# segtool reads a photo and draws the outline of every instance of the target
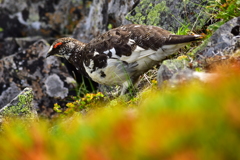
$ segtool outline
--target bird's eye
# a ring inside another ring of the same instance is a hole
[[[53,47],[54,48],[56,48],[60,45],[62,45],[62,42],[58,42],[60,43],[56,43]]]

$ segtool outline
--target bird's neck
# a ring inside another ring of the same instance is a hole
[[[73,64],[78,62],[82,60],[84,57],[84,55],[83,46],[80,46],[76,45],[71,51],[70,50],[68,55],[70,56],[67,58],[68,61]]]
[[[76,45],[71,51],[67,60],[73,65],[74,65],[77,71],[83,75],[87,77],[88,77],[88,76],[83,66],[83,62],[85,61],[86,55],[84,51],[84,48],[86,44],[85,44],[81,42],[81,44],[80,45]]]

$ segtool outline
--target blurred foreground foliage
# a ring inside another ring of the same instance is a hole
[[[137,102],[129,104],[127,103],[114,103],[114,105],[99,106],[94,110],[84,115],[76,113],[68,117],[60,118],[54,121],[40,120],[36,122],[29,122],[26,127],[26,124],[17,119],[9,119],[3,122],[0,140],[0,160],[21,160],[32,159],[36,160],[69,159],[81,159],[94,160],[99,159],[103,160],[116,159],[132,160],[137,159],[198,160],[202,159],[207,160],[220,159],[240,159],[240,84],[240,68],[233,65],[232,69],[226,70],[224,66],[216,79],[206,84],[201,83],[197,81],[188,82],[177,88],[162,90],[150,89],[143,91],[136,100]]]

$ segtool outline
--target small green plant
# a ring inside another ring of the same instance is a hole
[[[213,24],[208,27],[208,30],[213,31],[214,31],[220,27],[223,24],[231,19],[235,17],[239,17],[240,15],[240,0],[210,0],[210,5],[205,9],[211,13],[212,19],[216,20],[217,22]]]
[[[110,23],[109,23],[107,28],[109,29],[107,30],[113,29],[113,25]]]
[[[87,94],[88,92],[89,94],[89,90],[88,89],[85,81],[87,80],[83,78],[85,77],[82,76],[82,83],[76,85],[78,86],[75,87],[76,95],[79,97],[81,97]],[[92,91],[95,91],[95,89],[93,85],[91,80],[88,79],[89,83],[90,86]]]
[[[178,56],[177,59],[179,60],[183,60],[190,61],[189,57],[185,55],[180,55],[182,56]]]
[[[189,28],[190,24],[185,24],[187,25],[182,24],[182,27],[179,28],[176,34],[179,35],[188,35],[191,31]]]
[[[63,113],[61,114],[66,115],[73,114],[74,112],[78,112],[84,109],[87,109],[92,107],[96,107],[100,100],[103,100],[104,96],[101,92],[99,92],[95,94],[93,93],[89,94],[91,93],[86,94],[83,98],[81,98],[77,96],[72,97],[74,101],[66,104],[67,109],[63,110],[61,106],[58,103],[54,104],[54,108],[52,109],[58,113]]]

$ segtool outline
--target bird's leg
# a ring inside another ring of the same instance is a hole
[[[129,87],[129,81],[125,81],[122,85],[122,86],[121,94],[119,95],[124,95],[127,91]]]
[[[137,90],[137,88],[136,90],[138,84],[137,81],[138,83],[138,78],[137,78],[130,80],[126,81],[122,84],[122,88],[120,96],[121,95],[123,95],[128,93],[129,94],[132,96],[136,94]]]

